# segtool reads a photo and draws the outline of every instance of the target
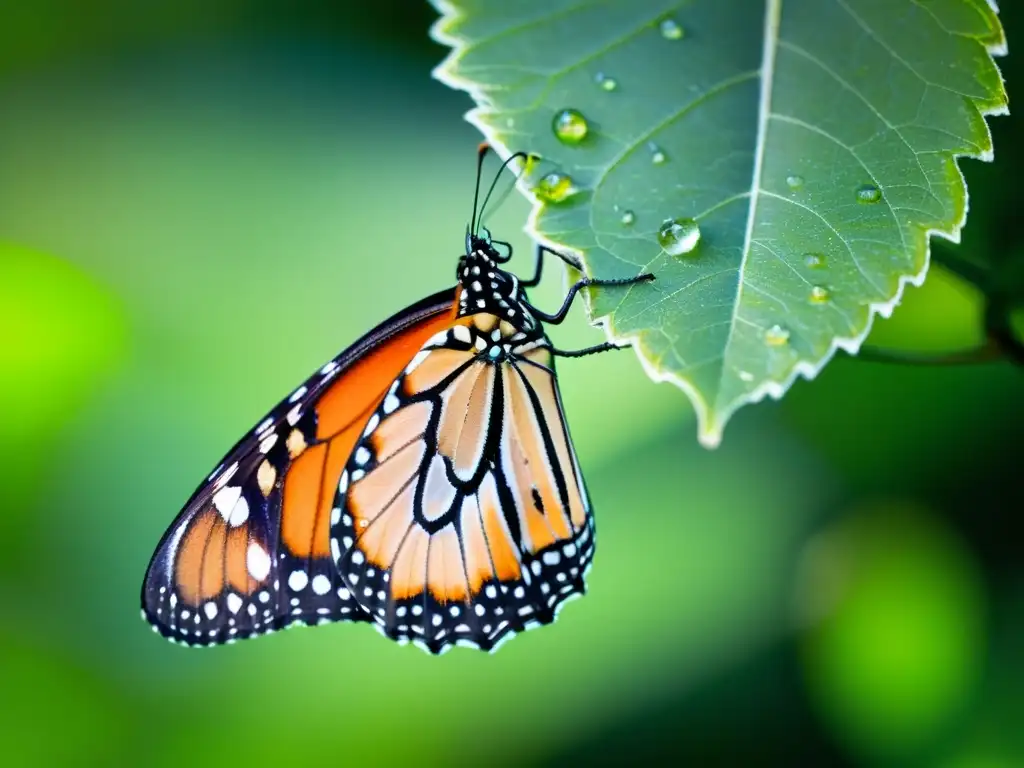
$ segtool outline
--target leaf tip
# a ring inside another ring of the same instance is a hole
[[[698,441],[705,449],[714,450],[720,446],[722,438],[722,430],[721,425],[716,423],[699,430],[698,435]]]

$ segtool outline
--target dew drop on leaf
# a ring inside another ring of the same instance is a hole
[[[662,35],[665,39],[672,40],[677,40],[682,38],[684,34],[684,29],[673,19],[669,18],[661,21],[659,28]]]
[[[631,210],[625,210],[621,215],[621,223],[625,226],[631,226],[635,221],[635,213]]]
[[[816,285],[811,288],[809,298],[811,303],[820,305],[828,303],[831,297],[829,289],[824,286]]]
[[[754,375],[748,371],[742,370],[738,371],[738,375],[741,380],[748,383],[754,380]]]
[[[609,76],[602,72],[599,72],[595,77],[595,81],[602,90],[609,92],[616,90],[618,86],[617,80],[613,77]]]
[[[567,175],[555,171],[544,176],[534,188],[534,192],[541,200],[551,203],[559,203],[563,202],[576,192],[572,179]]]
[[[857,198],[860,203],[878,203],[882,198],[882,194],[878,187],[871,185],[864,185],[857,189]]]
[[[585,139],[590,129],[586,119],[582,113],[575,109],[568,108],[558,112],[553,119],[552,128],[557,138],[564,144],[577,145]]]
[[[789,330],[779,324],[775,324],[766,330],[764,336],[765,342],[770,346],[782,346],[788,343],[790,336]]]
[[[701,235],[699,226],[693,218],[666,219],[659,229],[657,235],[658,241],[661,246],[670,256],[681,256],[692,253],[698,245]]]
[[[667,158],[663,150],[654,143],[649,144],[649,149],[651,153],[651,160],[653,164],[660,165],[666,162]]]
[[[787,186],[792,190],[796,191],[802,188],[805,182],[804,177],[797,175],[789,175],[786,179]]]
[[[807,253],[804,257],[804,262],[807,267],[813,269],[818,269],[823,268],[826,264],[826,258],[823,254],[817,253]]]

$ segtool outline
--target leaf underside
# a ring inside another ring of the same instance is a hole
[[[728,417],[739,407],[767,396],[781,397],[799,374],[812,379],[839,347],[854,353],[867,335],[874,313],[890,314],[906,282],[920,284],[927,269],[929,236],[936,233],[958,242],[968,200],[956,157],[992,158],[986,115],[1006,112],[1006,95],[993,56],[1006,52],[996,9],[984,0],[650,0],[523,0],[513,3],[432,0],[442,15],[431,33],[453,49],[434,74],[449,85],[469,91],[477,105],[467,116],[504,157],[521,149],[541,156],[536,172],[522,178],[520,188],[535,202],[528,229],[540,241],[580,254],[590,277],[621,278],[652,270],[657,281],[627,288],[594,290],[589,295],[589,312],[613,340],[632,340],[650,377],[680,385],[696,406],[701,443],[717,446]],[[671,256],[659,243],[658,230],[669,219],[693,219],[699,224],[700,243],[689,253]],[[557,204],[531,193],[537,178],[553,170],[570,177],[576,192]],[[552,121],[565,108],[583,114],[587,135],[576,144],[558,139]]]

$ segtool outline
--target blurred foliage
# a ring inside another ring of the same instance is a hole
[[[889,502],[854,511],[807,543],[799,584],[801,621],[810,627],[802,643],[811,693],[820,700],[823,717],[832,721],[853,748],[903,761],[942,736],[964,713],[973,698],[980,674],[980,660],[984,644],[984,589],[970,551],[935,518],[912,505]]]
[[[39,441],[59,427],[63,416],[85,400],[97,376],[108,369],[124,350],[124,320],[116,300],[77,268],[52,257],[0,243],[0,328],[4,332],[0,346],[0,404],[5,416],[0,426],[0,445],[12,446],[34,440]]]
[[[471,102],[429,78],[445,51],[425,38],[432,15],[425,4],[384,4],[388,19],[345,3],[49,3],[0,10],[0,240],[1,379],[4,423],[24,425],[2,447],[5,493],[0,498],[0,736],[11,765],[277,765],[303,759],[341,764],[420,765],[675,762],[698,765],[1016,766],[1023,763],[1024,571],[1016,522],[1019,505],[1020,372],[1003,363],[952,368],[910,368],[839,359],[814,382],[798,382],[784,401],[756,408],[714,453],[693,444],[693,416],[674,387],[652,385],[628,351],[567,362],[558,368],[568,415],[595,506],[599,542],[589,595],[567,607],[555,625],[517,638],[492,657],[460,648],[440,659],[387,642],[367,627],[344,625],[299,630],[209,651],[185,650],[157,639],[138,617],[138,589],[155,542],[201,478],[266,408],[373,323],[452,280],[469,210],[477,133],[459,118]],[[903,348],[953,348],[981,331],[982,299],[951,272],[910,290],[895,317],[875,324],[878,342]],[[1016,116],[993,121],[998,162],[965,164],[973,205],[959,254],[981,257],[1010,221],[1022,162]],[[884,639],[951,627],[959,631],[888,676]],[[821,541],[834,543],[849,566],[845,590],[807,578],[804,554]],[[495,212],[489,228],[512,239],[520,271],[529,263],[525,202],[514,195]],[[601,340],[578,307],[553,338],[566,347]],[[815,622],[793,622],[793,597],[832,607]],[[556,307],[564,287],[553,273],[535,297],[543,307]],[[865,726],[863,712],[890,712],[891,731]],[[1021,10],[1008,6],[1003,15],[1012,44]],[[1012,99],[1020,67],[1010,56],[1005,72]],[[920,681],[921,702],[902,694],[908,679]],[[28,345],[10,318],[46,342]]]

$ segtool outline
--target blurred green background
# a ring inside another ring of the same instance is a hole
[[[716,452],[698,447],[692,411],[681,391],[648,381],[631,351],[565,362],[559,370],[568,415],[596,510],[600,541],[588,596],[566,608],[555,625],[520,636],[492,657],[461,648],[439,659],[386,641],[364,624],[303,629],[205,651],[172,646],[151,633],[137,615],[140,581],[159,536],[195,487],[243,431],[302,379],[385,315],[452,282],[471,202],[477,135],[461,118],[472,103],[429,77],[446,50],[426,37],[433,10],[412,0],[373,3],[216,0],[166,3],[46,1],[0,8],[0,739],[8,765],[356,764],[479,765],[684,761],[689,765],[992,767],[1024,765],[1024,541],[1020,534],[1021,371],[1005,363],[953,368],[898,367],[837,358],[814,383],[799,381],[785,399],[740,410]],[[877,344],[939,351],[978,343],[981,305],[975,290],[937,269],[872,336]],[[973,196],[962,248],[983,258],[991,249],[1019,247],[1009,231],[1024,163],[1018,117],[993,118],[997,162],[961,161]],[[489,224],[525,253],[525,201],[513,195]],[[564,347],[602,340],[578,310],[552,337]],[[1024,71],[1013,56],[1000,61],[1014,105]],[[537,303],[556,307],[563,286],[552,270]],[[1007,2],[1003,13],[1012,51],[1024,14]]]

